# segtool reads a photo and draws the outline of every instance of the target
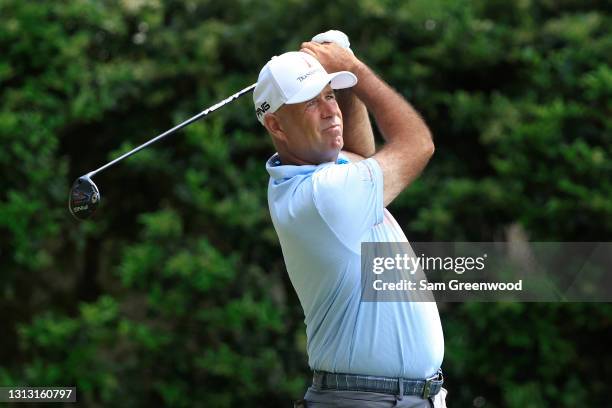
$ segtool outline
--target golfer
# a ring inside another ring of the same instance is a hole
[[[256,116],[270,134],[277,153],[268,160],[266,167],[270,175],[268,198],[271,217],[280,242],[288,273],[304,310],[308,344],[309,365],[313,371],[313,383],[296,406],[317,407],[445,407],[446,390],[442,388],[441,364],[443,359],[444,341],[438,310],[434,302],[361,302],[360,246],[362,242],[407,242],[406,237],[386,207],[420,174],[434,152],[431,134],[422,119],[405,99],[397,93],[352,53],[346,36],[337,30],[317,35],[311,42],[303,43],[299,52],[289,52],[271,59],[261,70],[254,93]],[[384,146],[376,152],[368,111],[372,114],[385,141]]]

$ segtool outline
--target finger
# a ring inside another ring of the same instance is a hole
[[[306,50],[310,51],[310,53],[316,53],[321,49],[319,49],[311,44],[313,43],[302,43],[301,50]],[[307,51],[303,51],[305,52]]]
[[[317,58],[316,53],[311,50],[307,48],[301,48],[300,51],[303,52],[304,52],[316,58]]]
[[[322,44],[320,43],[309,41],[311,42],[303,42],[301,45],[302,48],[306,48],[315,49],[322,47]]]

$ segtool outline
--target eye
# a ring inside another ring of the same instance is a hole
[[[327,100],[331,100],[335,99],[335,93],[333,92],[331,92],[327,94],[326,97]]]
[[[315,106],[317,102],[317,98],[314,98],[306,102],[306,107],[311,107]]]

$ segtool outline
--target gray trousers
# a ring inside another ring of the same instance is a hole
[[[388,408],[396,407],[407,408],[446,408],[445,399],[447,392],[443,387],[436,396],[426,399],[415,396],[401,396],[388,394],[354,391],[318,390],[310,386],[304,397],[305,403],[300,404],[296,403],[295,407],[318,408]]]

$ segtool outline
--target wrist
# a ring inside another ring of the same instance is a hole
[[[354,58],[350,65],[350,69],[347,69],[356,76],[358,80],[358,82],[357,86],[361,83],[364,78],[367,77],[370,72],[370,71],[366,64],[356,58]]]
[[[363,67],[364,65],[358,58],[353,55],[350,59],[346,64],[344,70],[351,72],[359,78],[359,74],[363,71]]]
[[[365,63],[358,61],[351,72],[357,77],[358,81],[356,85],[351,88],[357,97],[371,110],[375,108],[373,105],[377,99],[379,104],[382,95],[386,93],[388,87]]]

